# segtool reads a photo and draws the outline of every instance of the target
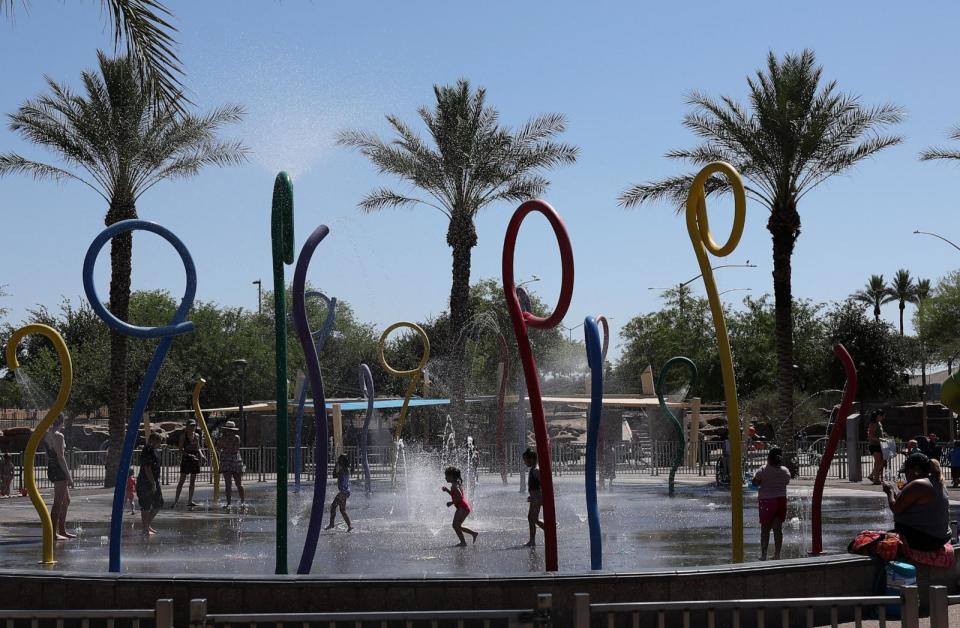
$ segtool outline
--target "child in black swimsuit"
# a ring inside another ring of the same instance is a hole
[[[529,467],[527,483],[529,508],[528,509],[529,540],[525,547],[534,547],[536,544],[536,531],[537,527],[543,529],[544,525],[543,521],[539,519],[541,509],[543,504],[543,500],[541,486],[537,464],[537,455],[535,451],[527,448],[522,455],[523,462]]]

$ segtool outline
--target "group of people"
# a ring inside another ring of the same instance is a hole
[[[160,482],[160,466],[159,449],[162,443],[161,435],[152,431],[148,436],[140,453],[139,470],[135,478],[133,467],[129,471],[126,491],[127,503],[132,513],[135,509],[135,503],[139,505],[141,512],[142,534],[153,535],[158,531],[151,524],[164,503]],[[225,484],[226,502],[223,509],[230,509],[232,502],[232,489],[235,482],[242,507],[245,497],[242,481],[244,465],[240,452],[239,430],[233,421],[227,421],[220,429],[220,435],[216,443],[220,462],[219,472]],[[196,477],[205,459],[202,451],[196,422],[191,419],[186,424],[172,445],[179,449],[181,454],[179,478],[172,509],[178,505],[184,484],[189,478],[188,509],[197,507],[194,498]]]

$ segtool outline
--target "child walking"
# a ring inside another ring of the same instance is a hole
[[[450,495],[451,501],[447,502],[447,507],[455,506],[456,510],[452,524],[452,526],[460,541],[458,545],[462,547],[467,545],[464,535],[465,532],[473,537],[474,544],[478,536],[478,533],[468,528],[463,526],[463,523],[472,510],[463,493],[463,482],[461,471],[455,467],[448,467],[445,471],[445,480],[451,485],[449,488],[445,486],[441,489]]]
[[[333,528],[335,524],[336,510],[338,505],[342,516],[348,527],[348,532],[352,530],[352,524],[346,510],[346,503],[350,495],[349,460],[345,454],[341,454],[337,459],[335,474],[337,481],[338,489],[338,493],[331,504],[330,509],[330,519],[329,524],[325,529],[329,530]]]
[[[543,499],[538,466],[538,460],[536,452],[528,448],[522,455],[522,460],[529,468],[527,481],[528,495],[527,500],[529,504],[528,512],[529,540],[524,547],[536,547],[536,531],[537,527],[544,529],[544,523],[539,518],[543,503]]]
[[[770,532],[773,531],[775,543],[774,560],[780,560],[783,536],[782,526],[786,517],[787,503],[787,486],[791,480],[789,470],[783,466],[782,449],[774,448],[769,451],[766,466],[756,473],[752,481],[754,485],[759,487],[758,495],[759,515],[761,526],[761,560],[767,560]]]
[[[133,467],[130,467],[128,471],[128,477],[126,485],[126,501],[129,506],[131,515],[135,513],[136,483],[136,479]]]
[[[960,487],[960,440],[956,440],[954,443],[949,455],[949,460],[951,471],[951,478],[952,482],[951,487],[955,488]]]

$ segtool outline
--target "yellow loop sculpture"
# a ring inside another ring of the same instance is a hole
[[[202,412],[199,400],[200,393],[206,382],[205,378],[200,378],[197,382],[193,391],[192,398],[192,404],[195,416],[197,421],[200,426],[208,444],[214,489],[213,498],[214,503],[219,502],[220,486],[219,461],[214,442]]]
[[[427,333],[416,323],[401,321],[390,325],[382,334],[379,341],[379,357],[381,364],[390,375],[401,377],[410,377],[410,381],[406,391],[395,434],[395,439],[399,441],[403,430],[410,400],[416,389],[429,358],[430,350],[430,345]],[[424,350],[417,367],[409,370],[397,370],[387,363],[384,352],[386,340],[394,330],[405,327],[412,330],[418,334],[421,339]]]
[[[29,496],[39,516],[42,530],[42,564],[55,564],[53,545],[54,530],[51,515],[37,488],[35,473],[35,457],[41,440],[51,425],[63,410],[69,398],[72,386],[72,361],[68,350],[64,341],[58,332],[49,326],[40,324],[30,324],[15,331],[7,342],[5,354],[7,363],[11,371],[20,368],[16,353],[16,347],[25,336],[38,333],[51,341],[58,355],[61,367],[61,382],[58,395],[52,406],[34,430],[29,439],[25,450],[24,479]]]
[[[730,455],[732,538],[733,562],[744,562],[743,531],[743,477],[741,453],[742,447],[742,438],[735,378],[730,345],[723,312],[708,253],[721,257],[729,255],[738,245],[745,225],[746,203],[745,190],[741,177],[734,167],[724,162],[713,162],[704,167],[693,180],[686,202],[686,225],[702,275],[710,306],[715,327],[725,396]],[[716,173],[722,174],[728,180],[734,198],[735,210],[730,237],[724,245],[720,246],[714,240],[709,228],[705,195],[705,185],[710,176]]]

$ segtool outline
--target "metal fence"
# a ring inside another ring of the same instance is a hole
[[[132,628],[173,628],[173,599],[158,599],[153,609],[115,609],[93,610],[0,610],[0,621],[3,621],[6,628],[15,628],[28,625],[32,628],[41,628],[49,626],[64,627],[65,623],[72,625],[79,625],[83,628],[94,626],[105,626],[109,628],[118,628],[128,626]]]
[[[287,625],[310,626],[326,625],[332,628],[347,625],[357,627],[374,625],[382,627],[402,625],[406,628],[418,626],[428,626],[432,628],[451,626],[462,628],[469,626],[481,626],[485,628],[505,626],[509,628],[530,627],[547,628],[551,627],[552,594],[538,594],[536,609],[509,609],[429,611],[382,611],[315,613],[247,613],[241,614],[207,613],[207,599],[195,599],[190,602],[190,628],[205,628],[209,626],[245,626],[251,628],[266,626],[281,628]]]
[[[668,473],[677,455],[679,445],[676,441],[626,442],[606,447],[600,455],[599,471],[605,478],[645,476],[657,476]],[[89,451],[67,450],[66,458],[76,488],[104,487],[106,450]],[[723,442],[701,441],[698,460],[695,464],[688,448],[677,472],[678,476],[715,478],[717,465],[723,455]],[[250,481],[272,481],[276,479],[276,447],[245,447],[240,450],[246,469],[245,480]],[[584,474],[586,461],[586,445],[578,443],[552,443],[551,448],[552,472],[557,476]],[[372,480],[391,479],[396,450],[394,446],[374,446],[368,448],[368,460]],[[177,483],[179,476],[179,452],[175,449],[162,449],[160,454],[162,485]],[[799,478],[815,478],[823,452],[812,446],[798,451]],[[500,473],[497,451],[490,445],[475,448],[475,461],[471,463],[482,473]],[[744,448],[742,468],[747,479],[765,464],[767,451]],[[846,443],[841,442],[827,474],[830,479],[848,479]],[[506,469],[510,476],[528,471],[521,459],[522,450],[516,442],[506,445]],[[315,470],[313,447],[302,447],[302,482],[313,481]],[[47,454],[41,451],[36,454],[35,463],[37,481],[39,488],[51,488],[46,472]],[[353,445],[341,448],[349,458],[352,476],[358,481],[363,477],[358,448]],[[873,460],[866,443],[860,443],[859,460],[862,477],[866,477],[873,469]],[[887,462],[884,474],[885,479],[895,480],[905,457],[899,453]],[[18,473],[14,490],[22,485],[22,454],[10,454]],[[212,472],[209,464],[203,464],[198,475],[198,482],[212,482]],[[438,464],[445,458],[456,464],[457,455],[434,451],[428,452]],[[335,451],[331,444],[328,453],[329,466],[328,475],[334,473]],[[293,477],[294,447],[288,449],[288,474]],[[133,453],[132,465],[137,467],[139,459],[139,450]],[[466,465],[466,459],[459,459],[459,464]],[[464,458],[466,453],[462,449],[458,454]]]
[[[739,626],[747,613],[755,613],[757,626],[779,626],[787,628],[798,624],[792,620],[802,617],[802,624],[810,628],[821,624],[816,616],[829,614],[830,626],[838,626],[842,610],[850,609],[856,626],[860,626],[866,614],[876,617],[880,626],[886,626],[887,607],[898,607],[901,628],[919,628],[918,590],[916,586],[903,587],[900,596],[839,597],[724,600],[628,603],[591,603],[589,594],[575,594],[575,628],[589,628],[601,625],[611,626],[622,625],[617,620],[630,620],[633,626],[657,626],[661,628],[671,625],[716,627],[719,618],[723,625]]]

